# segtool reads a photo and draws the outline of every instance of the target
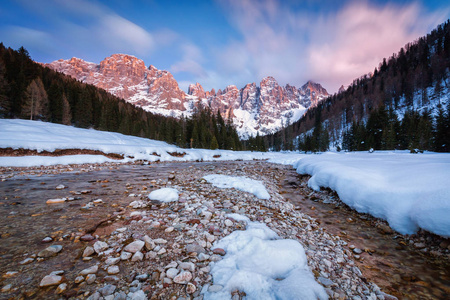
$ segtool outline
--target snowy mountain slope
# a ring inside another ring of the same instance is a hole
[[[158,70],[152,65],[146,68],[145,63],[136,57],[124,54],[113,54],[98,64],[92,63],[76,58],[55,61],[44,66],[73,77],[83,82],[102,88],[115,95],[148,111],[162,115],[175,117],[190,116],[195,108],[201,105],[210,107],[215,113],[219,109],[224,119],[231,118],[236,125],[239,135],[244,138],[258,134],[263,135],[275,132],[284,126],[299,119],[304,112],[310,107],[314,107],[317,103],[328,96],[327,92],[321,85],[310,81],[298,89],[292,85],[280,86],[273,77],[264,77],[259,86],[253,83],[239,89],[233,84],[222,90],[205,91],[199,83],[190,85],[187,94],[181,90],[170,72]]]

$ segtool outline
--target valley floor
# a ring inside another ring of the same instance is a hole
[[[141,165],[137,163],[120,164],[112,163],[23,168],[0,168],[1,212],[0,228],[2,233],[0,247],[1,299],[53,299],[57,298],[118,299],[214,299],[224,295],[231,299],[272,297],[278,291],[296,292],[296,286],[309,293],[305,298],[358,299],[394,299],[394,295],[402,299],[442,299],[450,293],[449,251],[446,239],[426,234],[411,236],[397,235],[383,222],[347,209],[332,192],[311,190],[307,185],[307,177],[301,177],[289,166],[257,161],[231,162],[170,162]],[[250,230],[255,225],[265,233],[249,237],[253,241],[267,234],[279,240],[289,239],[300,243],[304,249],[313,282],[305,285],[306,280],[295,282],[288,276],[292,268],[281,270],[264,258],[269,254],[278,256],[282,264],[289,265],[290,258],[283,255],[288,250],[277,246],[270,253],[264,240],[253,249],[216,248],[225,237]],[[271,198],[262,200],[251,193],[235,189],[217,188],[202,178],[212,174],[228,175],[238,178],[242,176],[262,182]],[[229,260],[241,266],[253,261],[254,266],[265,266],[254,274],[265,280],[256,291],[247,285],[252,279],[241,277],[239,284],[223,280],[236,274],[236,267],[221,273],[220,262],[229,259],[227,255],[246,251],[245,261]],[[164,203],[148,200],[151,191],[166,187],[175,188],[180,192],[178,201]],[[284,294],[288,298],[299,298],[301,294]],[[55,252],[42,251],[57,244]],[[48,199],[57,199],[54,204],[46,204]]]

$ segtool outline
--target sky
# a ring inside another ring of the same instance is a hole
[[[183,90],[187,91],[189,84],[198,82],[207,90],[224,88],[230,84],[242,88],[246,83],[259,82],[266,76],[273,76],[281,86],[288,84],[300,87],[309,80],[320,83],[332,94],[342,85],[348,85],[355,79],[374,70],[384,58],[396,53],[406,44],[419,38],[450,18],[450,2],[434,0],[429,1],[333,0],[230,0],[202,1],[138,0],[134,1],[104,0],[2,0],[0,7],[0,40],[6,46],[15,49],[24,46],[35,61],[44,63],[75,57],[97,63],[116,52],[133,55],[143,60],[147,66],[152,65],[159,69],[170,71]]]

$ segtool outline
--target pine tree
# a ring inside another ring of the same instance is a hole
[[[46,120],[49,115],[49,104],[48,97],[43,85],[42,80],[38,77],[31,82],[26,89],[25,93],[21,112],[23,117],[30,118],[30,120],[39,119]]]
[[[216,136],[213,136],[211,140],[210,147],[210,149],[214,150],[219,148],[218,142]]]

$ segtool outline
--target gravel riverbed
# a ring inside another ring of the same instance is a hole
[[[225,251],[213,247],[214,242],[237,230],[245,230],[246,223],[226,216],[231,213],[236,213],[265,224],[283,239],[294,239],[302,244],[308,258],[308,264],[316,279],[325,289],[330,299],[396,299],[365,278],[355,262],[363,250],[356,248],[337,235],[330,234],[313,218],[302,212],[281,194],[280,185],[285,173],[291,167],[255,161],[249,162],[241,161],[221,163],[178,163],[157,174],[154,170],[158,165],[133,165],[128,167],[139,170],[140,174],[155,174],[152,178],[133,179],[126,171],[119,173],[122,166],[113,164],[19,169],[8,168],[0,170],[2,183],[19,178],[39,181],[42,176],[52,175],[47,181],[55,185],[52,189],[61,191],[59,207],[81,214],[108,211],[106,215],[92,222],[90,226],[68,232],[44,232],[39,228],[29,229],[39,233],[39,245],[32,238],[24,242],[23,250],[1,248],[0,299],[203,299],[203,291],[221,290],[210,274],[211,265],[222,259]],[[206,182],[202,177],[211,174],[243,176],[263,182],[270,195],[270,200],[262,200],[252,194],[232,189],[220,189]],[[72,190],[59,180],[59,174],[72,174],[76,177],[89,172],[95,177],[96,171],[115,170],[114,177],[107,179],[104,172],[95,182],[99,184],[98,191]],[[151,191],[166,187],[176,188],[180,193],[179,201],[164,203],[149,200],[148,195]],[[244,291],[235,290],[230,295],[230,299],[244,299]],[[2,228],[2,242],[15,237],[8,232],[8,228]],[[21,218],[20,213],[6,215],[12,223]],[[2,205],[12,205],[11,199],[0,199]],[[40,196],[43,203],[50,199],[44,191]],[[113,184],[121,173],[123,181]],[[109,191],[101,198],[101,188]],[[72,205],[78,199],[80,205]],[[8,255],[10,249],[15,257]],[[52,204],[46,204],[51,211]],[[46,218],[54,218],[51,213]]]

